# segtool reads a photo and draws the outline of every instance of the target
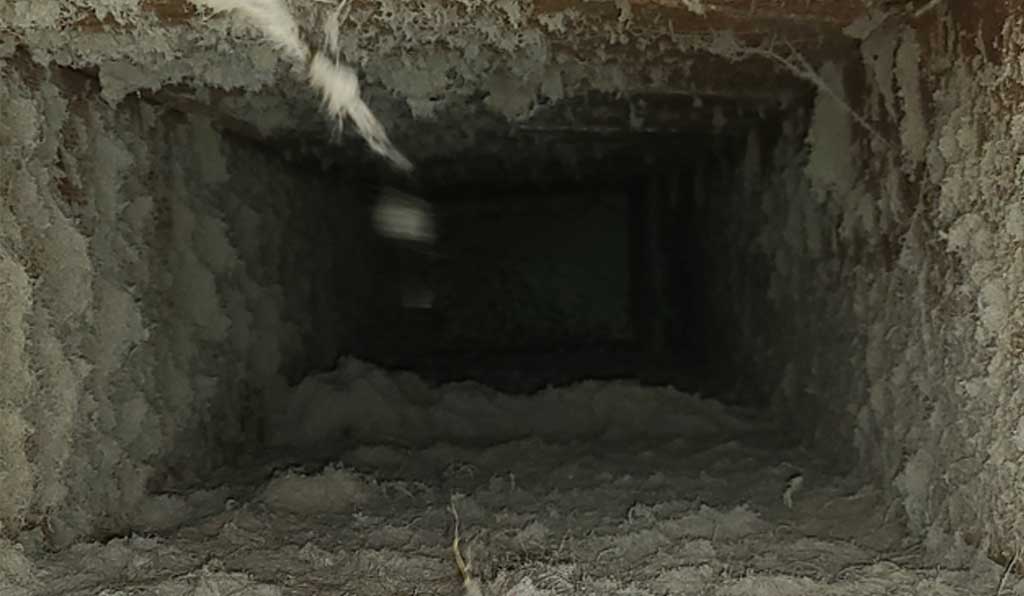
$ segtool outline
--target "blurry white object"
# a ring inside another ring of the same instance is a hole
[[[433,209],[427,201],[392,188],[387,187],[381,190],[373,209],[373,225],[378,234],[388,238],[427,244],[434,244],[437,234]]]

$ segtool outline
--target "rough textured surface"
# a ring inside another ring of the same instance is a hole
[[[443,179],[437,168],[453,166],[468,149],[503,160],[512,135],[547,138],[573,131],[622,134],[671,128],[678,130],[742,128],[809,93],[813,87],[781,58],[792,46],[816,64],[827,57],[853,55],[857,41],[843,30],[867,19],[871,11],[860,1],[836,0],[826,3],[792,1],[703,0],[688,2],[602,2],[421,0],[411,5],[390,0],[355,0],[342,23],[342,58],[359,67],[369,103],[389,128],[398,145],[422,168],[418,175],[433,183]],[[294,143],[329,141],[328,131],[299,75],[249,28],[224,17],[206,18],[186,0],[103,1],[17,0],[0,7],[0,25],[31,50],[34,58],[96,73],[109,103],[137,93],[186,109],[204,112],[247,136]],[[333,4],[303,0],[292,2],[304,26],[314,31]],[[352,139],[343,152],[331,151],[328,156],[349,167],[362,154],[361,143]],[[533,151],[548,152],[547,141],[538,139]],[[565,164],[564,156],[549,154],[548,161]]]
[[[85,596],[93,594],[287,596],[348,593],[381,596],[400,594],[463,594],[453,554],[452,506],[459,515],[459,547],[471,562],[470,571],[487,596],[819,596],[1022,594],[1024,585],[975,551],[960,549],[955,560],[935,559],[907,539],[905,528],[885,513],[883,492],[836,474],[829,461],[806,451],[768,443],[748,431],[766,427],[745,412],[688,395],[621,382],[589,382],[544,393],[542,411],[532,412],[529,398],[504,395],[472,383],[439,387],[409,416],[410,401],[423,399],[423,381],[347,361],[338,371],[312,379],[300,394],[344,395],[340,402],[366,414],[328,422],[355,425],[363,445],[341,451],[334,442],[330,465],[271,462],[253,475],[222,478],[214,489],[164,497],[158,521],[164,532],[82,544],[61,553],[39,553],[29,540],[21,548],[0,540],[0,592],[14,596]],[[476,428],[487,429],[487,439],[513,439],[472,448],[447,442]],[[413,428],[418,445],[406,448],[374,442]],[[567,442],[562,426],[604,437],[602,442]],[[628,416],[634,400],[643,402],[643,415]],[[516,439],[513,421],[534,435]],[[795,472],[804,480],[798,489],[786,490]],[[661,434],[675,426],[692,432]]]
[[[286,380],[314,366],[328,366],[352,338],[343,323],[360,307],[358,294],[340,291],[342,280],[359,279],[361,265],[344,258],[359,235],[335,236],[356,223],[337,188],[242,143],[229,141],[202,117],[182,117],[131,99],[116,111],[99,100],[94,84],[59,68],[39,68],[18,55],[0,63],[0,185],[4,197],[0,218],[0,479],[0,521],[8,535],[27,525],[41,525],[57,546],[86,531],[123,529],[148,487],[184,479],[169,475],[174,468],[190,476],[218,462],[247,436],[245,409],[286,386]],[[315,279],[320,289],[331,287],[330,300],[312,291]]]
[[[387,443],[416,447],[443,442],[458,444],[491,444],[532,437],[553,441],[594,441],[669,440],[681,436],[697,444],[724,432],[751,432],[769,427],[766,421],[743,421],[725,414],[726,408],[718,402],[702,403],[700,399],[669,387],[655,388],[629,382],[583,382],[567,387],[549,388],[528,396],[508,395],[470,381],[433,388],[411,373],[393,374],[356,360],[342,358],[336,371],[304,379],[273,414],[270,442],[274,447],[309,449],[317,446],[320,453],[329,453],[347,440],[360,444]]]
[[[712,0],[671,2],[431,1],[410,2],[353,1],[344,57],[361,68],[368,98],[405,150],[423,166],[420,184],[449,183],[467,172],[506,181],[512,168],[527,168],[512,183],[568,172],[571,177],[653,173],[637,146],[663,132],[704,132],[680,160],[699,165],[692,195],[704,214],[704,248],[717,323],[731,340],[721,356],[734,358],[773,399],[780,419],[827,453],[862,466],[932,547],[967,540],[1008,559],[1022,547],[1023,371],[1024,210],[1022,25],[1011,1],[890,3]],[[123,529],[150,479],[164,484],[177,461],[191,474],[224,456],[218,445],[240,440],[246,395],[261,395],[333,359],[357,332],[371,332],[376,319],[359,317],[373,292],[357,214],[330,180],[317,182],[254,148],[227,141],[218,130],[314,154],[364,175],[357,144],[335,152],[311,95],[253,32],[226,19],[206,19],[179,0],[13,0],[0,5],[2,93],[0,188],[7,202],[0,212],[0,424],[0,519],[8,533],[36,524],[59,546],[82,531]],[[318,2],[295,2],[308,28],[328,7]],[[192,115],[167,116],[156,104]]]
[[[731,194],[728,210],[708,214],[712,225],[729,229],[731,274],[717,281],[736,299],[722,318],[738,325],[751,359],[784,418],[821,448],[857,462],[884,486],[906,515],[911,528],[934,545],[963,540],[986,547],[1005,561],[1020,550],[1024,504],[1019,493],[1024,455],[1022,398],[1024,247],[1021,227],[1024,137],[1024,73],[1019,58],[1024,35],[1018,19],[1005,19],[1001,2],[985,2],[968,11],[948,14],[941,8],[911,29],[894,22],[878,28],[866,41],[863,64],[850,64],[845,72],[866,72],[866,90],[848,88],[839,96],[868,119],[875,135],[859,126],[840,102],[821,94],[810,115],[791,117],[770,155],[761,153],[765,141],[754,135],[733,154],[757,166],[744,171],[745,183]],[[841,67],[823,69],[822,77],[842,90]],[[1004,23],[1001,30],[978,24],[994,19]],[[770,272],[766,277],[747,274],[758,269]]]

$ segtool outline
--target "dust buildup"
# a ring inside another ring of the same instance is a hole
[[[615,19],[589,33],[659,54],[662,36],[672,49],[727,58],[770,57],[822,89],[806,112],[796,101],[770,136],[721,137],[712,154],[692,164],[703,187],[692,217],[711,231],[701,248],[714,262],[705,281],[723,334],[737,339],[723,362],[770,402],[782,429],[670,388],[590,381],[526,396],[507,395],[470,383],[437,387],[348,358],[322,375],[374,327],[369,276],[361,218],[348,189],[221,130],[208,117],[170,109],[152,93],[185,83],[192,91],[169,102],[212,103],[251,141],[282,130],[307,135],[317,104],[271,47],[225,18],[169,28],[140,2],[18,0],[0,3],[0,297],[0,592],[16,594],[112,594],[450,593],[459,586],[451,557],[450,503],[456,498],[471,567],[488,594],[984,594],[1024,592],[1024,585],[986,558],[1023,552],[1024,336],[1024,165],[1023,25],[1008,17],[997,36],[966,8],[927,3],[923,18],[890,20],[876,14],[846,29],[862,42],[859,65],[831,61],[816,70],[743,43],[736,31],[628,37],[641,9],[614,5]],[[447,1],[428,14],[381,0],[355,4],[332,43],[346,62],[359,65],[386,121],[404,114],[448,123],[485,90],[491,95],[471,117],[419,139],[420,148],[475,143],[470,123],[523,119],[547,99],[644,91],[685,75],[692,64],[651,75],[614,60],[585,62],[543,34],[585,26],[584,11],[569,8],[529,21],[524,2]],[[246,455],[262,431],[277,452],[240,473],[213,472],[232,455]],[[768,430],[804,437],[814,453],[766,441]],[[295,3],[298,22],[317,23],[323,2]],[[717,105],[707,123],[723,131],[736,123]],[[685,10],[715,14],[711,3],[683,0]],[[214,486],[191,489],[200,476]]]
[[[890,494],[917,536],[927,536],[930,549],[968,543],[989,548],[1007,561],[1020,549],[1024,504],[1019,490],[1021,393],[1024,377],[1020,364],[1024,320],[1019,290],[1024,284],[1019,228],[1022,193],[1020,156],[1024,147],[1020,86],[1024,76],[1019,58],[1024,34],[1016,20],[1007,21],[997,44],[983,52],[937,43],[943,26],[973,40],[983,34],[945,14],[933,28],[879,28],[863,56],[868,77],[861,113],[887,132],[884,141],[857,132],[833,100],[819,94],[812,114],[789,116],[760,183],[762,219],[732,216],[749,212],[750,203],[743,188],[719,189],[733,197],[708,216],[722,219],[728,245],[739,253],[710,284],[734,301],[720,304],[720,320],[751,323],[735,331],[750,339],[739,346],[746,354],[736,368],[760,367],[762,386],[773,392],[775,406],[819,448],[857,465]],[[837,84],[859,68],[826,65],[820,76]],[[762,282],[748,274],[753,269],[768,272]],[[871,101],[881,101],[884,109],[871,110]],[[747,149],[737,146],[735,164]]]
[[[729,413],[723,406],[668,388],[653,388],[627,382],[584,382],[569,387],[547,389],[530,396],[506,395],[472,382],[445,385],[434,390],[412,374],[394,375],[358,360],[344,358],[336,371],[304,380],[286,400],[282,400],[283,410],[269,417],[272,422],[268,431],[272,445],[282,448],[323,446],[344,439],[367,443],[390,442],[406,445],[422,445],[437,441],[497,443],[530,437],[553,441],[599,440],[610,441],[680,439],[697,443],[709,440],[724,431],[743,432],[764,431],[763,424]]]
[[[329,469],[313,476],[307,476],[291,472],[285,474],[270,481],[260,494],[260,499],[272,509],[302,514],[340,512],[351,511],[365,505],[372,499],[378,496],[371,486],[354,474],[343,469]]]
[[[312,360],[333,361],[346,337],[337,333],[338,304],[320,304],[323,321],[307,318],[310,304],[302,288],[308,277],[340,278],[345,261],[317,259],[311,249],[339,230],[353,226],[335,187],[311,182],[251,147],[229,141],[204,118],[163,113],[140,101],[125,101],[117,111],[99,99],[96,84],[61,68],[37,66],[22,53],[0,63],[0,173],[5,195],[0,221],[0,385],[0,525],[8,537],[25,528],[44,528],[50,545],[61,547],[85,534],[126,529],[150,482],[168,483],[171,469],[185,467],[191,475],[214,465],[244,440],[242,383],[250,400],[261,400],[284,388],[287,369]],[[282,199],[287,195],[328,196],[337,207],[327,211]]]
[[[487,596],[589,594],[705,594],[711,596],[789,594],[992,594],[1002,570],[982,557],[957,568],[936,570],[886,510],[884,494],[851,477],[836,476],[828,462],[800,449],[779,448],[751,435],[743,412],[685,395],[615,383],[590,382],[536,396],[505,396],[476,385],[450,385],[428,392],[418,378],[349,361],[330,387],[320,380],[325,399],[367,404],[369,394],[388,394],[396,411],[403,400],[443,412],[451,394],[459,393],[462,417],[438,416],[449,425],[489,424],[499,403],[516,423],[529,422],[511,402],[539,405],[557,401],[565,411],[596,417],[575,406],[583,394],[643,400],[647,390],[650,410],[705,430],[696,443],[685,430],[677,436],[646,435],[638,428],[615,443],[552,442],[536,436],[478,448],[446,442],[459,432],[441,424],[424,431],[422,444],[411,448],[398,445],[361,446],[340,452],[336,463],[320,469],[267,462],[280,471],[263,484],[226,484],[208,495],[220,499],[220,508],[210,513],[199,500],[170,516],[182,522],[155,538],[134,537],[81,545],[50,555],[0,542],[0,592],[19,594],[95,594],[118,590],[141,594],[262,594],[355,593],[371,596],[407,593],[456,594],[462,589],[452,550],[452,505],[459,516],[461,550],[467,556],[473,579]],[[809,480],[787,508],[781,495],[796,468]],[[610,428],[624,415],[610,401],[596,400]]]

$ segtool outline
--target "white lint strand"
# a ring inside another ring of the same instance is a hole
[[[347,1],[343,1],[323,22],[323,34],[328,50],[335,54],[335,60],[313,48],[302,38],[298,24],[283,0],[191,0],[196,6],[208,8],[215,13],[233,12],[254,26],[292,61],[306,67],[309,84],[321,95],[325,109],[338,127],[342,128],[346,117],[350,117],[372,150],[390,160],[400,169],[406,171],[413,169],[413,165],[391,142],[383,126],[361,98],[358,76],[353,69],[337,60],[340,56],[339,29],[343,13],[347,14]]]

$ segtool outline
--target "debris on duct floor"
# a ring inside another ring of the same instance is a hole
[[[161,497],[167,516],[183,523],[172,529],[80,545],[56,554],[31,544],[0,543],[0,595],[175,595],[206,596],[461,594],[476,586],[462,577],[453,554],[454,520],[459,519],[457,548],[484,596],[591,594],[769,595],[972,594],[1020,593],[995,565],[979,557],[955,570],[939,568],[904,532],[893,507],[887,507],[881,494],[835,472],[812,454],[772,440],[743,412],[661,388],[644,388],[624,382],[588,382],[530,397],[509,396],[469,383],[431,388],[410,375],[390,374],[360,362],[346,361],[339,371],[307,381],[302,391],[334,389],[334,399],[364,400],[416,389],[423,419],[471,424],[477,403],[481,420],[493,416],[496,402],[514,419],[538,399],[569,416],[597,416],[578,407],[587,394],[613,413],[601,420],[618,434],[560,441],[553,435],[475,446],[419,438],[413,447],[368,443],[339,452],[330,462],[299,465],[280,459],[222,477],[218,488]],[[645,419],[656,406],[669,420],[684,411],[692,428],[716,429],[699,437],[646,435],[602,396],[630,398],[650,391]],[[149,525],[161,522],[151,510]]]

